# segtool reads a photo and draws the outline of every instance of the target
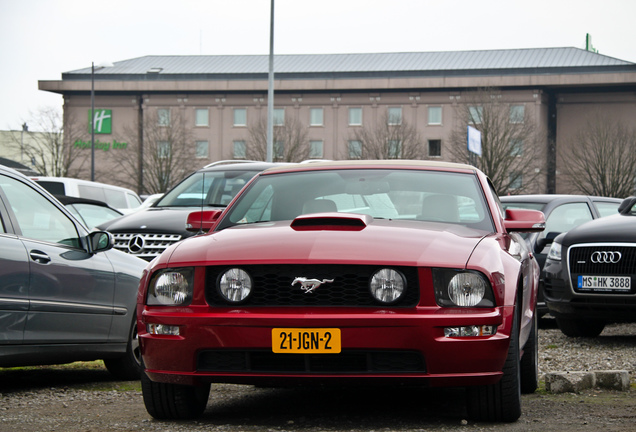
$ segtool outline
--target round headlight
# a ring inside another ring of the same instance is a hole
[[[457,306],[470,307],[477,305],[483,299],[486,292],[486,283],[484,279],[475,273],[467,273],[458,273],[452,278],[448,286],[448,292],[450,300]]]
[[[247,298],[251,292],[253,285],[252,280],[248,273],[239,268],[231,268],[224,272],[219,279],[219,291],[222,297],[229,302],[233,303],[237,303],[241,302]]]
[[[180,272],[167,272],[160,275],[155,282],[154,291],[154,302],[149,301],[150,304],[172,305],[181,305],[190,301],[191,293],[191,289],[189,285],[188,280],[185,275]]]
[[[385,268],[374,273],[369,284],[372,296],[381,303],[390,304],[400,300],[406,289],[406,281],[402,274],[393,269]]]

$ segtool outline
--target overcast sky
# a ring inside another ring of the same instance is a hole
[[[0,0],[0,130],[19,130],[41,107],[62,107],[62,96],[38,90],[38,80],[59,80],[63,72],[89,67],[92,63],[113,62],[150,55],[200,55],[269,54],[270,0],[29,0]],[[584,48],[586,32],[592,35],[594,47],[602,54],[636,63],[636,0],[480,0],[275,0],[275,54],[296,54],[454,51],[465,50],[570,47]]]

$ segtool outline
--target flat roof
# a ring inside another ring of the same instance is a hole
[[[616,72],[636,70],[636,63],[626,61],[573,47],[545,48],[434,52],[274,55],[274,68],[277,79],[305,79],[418,76],[468,76],[524,74]],[[269,55],[214,55],[176,56],[147,56],[114,62],[111,67],[95,67],[95,80],[170,80],[217,79],[221,80],[260,79],[268,75]],[[61,73],[63,80],[87,80],[91,78],[91,67]]]

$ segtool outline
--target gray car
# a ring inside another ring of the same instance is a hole
[[[18,172],[0,165],[0,367],[58,364],[76,361],[103,359],[107,369],[121,379],[135,379],[139,377],[140,357],[135,321],[136,311],[135,307],[138,284],[146,262],[130,255],[113,250],[113,235],[102,231],[89,232],[65,207],[44,189]]]

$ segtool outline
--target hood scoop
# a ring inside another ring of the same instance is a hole
[[[334,213],[318,213],[301,215],[292,221],[291,228],[297,231],[325,230],[340,231],[360,231],[370,224],[373,219],[370,215],[342,213],[332,212]]]

